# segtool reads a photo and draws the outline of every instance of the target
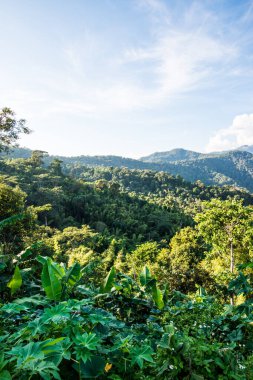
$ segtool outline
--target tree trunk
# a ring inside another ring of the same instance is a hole
[[[231,238],[230,243],[230,270],[233,275],[234,272],[234,255],[233,242]],[[232,293],[230,300],[230,304],[233,305],[234,305],[234,296]]]
[[[230,269],[231,273],[234,273],[234,256],[233,243],[231,239],[230,246]]]

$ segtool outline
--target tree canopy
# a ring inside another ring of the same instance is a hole
[[[17,119],[14,111],[7,107],[3,107],[0,112],[0,151],[7,151],[16,143],[19,138],[21,133],[29,134],[31,131],[26,125],[25,119]]]
[[[207,186],[200,181],[191,183],[167,173],[148,170],[131,170],[124,168],[86,167],[62,162],[59,158],[49,161],[45,151],[32,151],[31,157],[10,159],[0,155],[0,340],[0,379],[41,380],[97,379],[132,380],[195,380],[251,380],[253,376],[253,195],[245,190],[231,186]],[[7,110],[10,120],[2,118],[2,125],[10,124],[6,131],[17,130],[10,138],[0,141],[7,150],[24,130],[12,112]]]

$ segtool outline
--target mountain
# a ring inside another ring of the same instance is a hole
[[[145,157],[140,158],[141,161],[145,162],[160,163],[164,163],[177,161],[182,160],[189,160],[198,158],[203,154],[196,152],[192,151],[183,149],[181,148],[177,148],[179,149],[174,149],[169,151],[163,152],[157,152]]]
[[[253,154],[253,145],[244,145],[238,148],[236,149],[240,151],[245,151]]]
[[[82,166],[88,166],[93,167],[97,166],[114,167],[144,170],[162,171],[170,173],[173,175],[178,175],[189,181],[194,182],[199,180],[208,185],[230,185],[244,188],[253,193],[253,155],[247,151],[243,150],[237,150],[224,152],[204,154],[182,149],[176,149],[166,152],[155,153],[137,160],[118,156],[76,156],[72,157],[56,156],[47,156],[44,160],[47,166],[56,158],[62,161],[63,168],[66,172],[71,171],[81,174]],[[16,157],[26,158],[31,155],[31,150],[24,148],[19,148],[10,153],[9,157]]]
[[[252,192],[253,192],[253,156],[251,153],[238,151],[226,152],[222,153],[201,155],[198,159],[178,161],[171,164],[170,171],[173,174],[178,174],[190,181],[200,180],[206,184],[214,184],[223,185],[227,184],[245,188]],[[168,164],[166,164],[167,168],[168,170]]]
[[[45,155],[44,160],[45,164],[48,165],[55,159],[61,160],[64,166],[71,165],[76,165],[99,166],[126,167],[130,169],[146,169],[148,165],[140,160],[136,160],[131,158],[126,158],[119,156],[110,155],[102,156],[88,156],[84,155],[76,156],[69,156],[49,155]],[[8,153],[4,152],[0,153],[0,157],[5,158],[23,158],[25,159],[30,157],[33,151],[28,148],[22,148],[18,147],[13,149]],[[151,164],[149,169],[159,170],[159,166]]]
[[[0,157],[5,158],[26,158],[24,159],[31,157],[31,155],[33,151],[32,149],[21,147],[15,147],[8,153],[4,152],[0,152]]]
[[[187,180],[192,181],[200,180],[206,184],[214,184],[223,185],[227,184],[245,188],[252,192],[253,190],[253,155],[247,151],[243,150],[239,150],[204,154],[188,151],[184,151],[183,154],[188,158],[181,160],[176,160],[168,162],[167,157],[171,157],[178,158],[182,154],[182,150],[173,150],[171,155],[167,154],[171,152],[159,153],[159,163],[165,171],[168,171],[172,174],[181,176]],[[157,156],[154,157],[152,162],[152,155],[148,156],[149,163],[157,162]],[[163,155],[166,159],[162,159]]]

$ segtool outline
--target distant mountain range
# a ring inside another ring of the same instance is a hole
[[[191,160],[213,156],[221,155],[226,154],[231,152],[240,151],[247,152],[253,154],[253,145],[245,145],[230,151],[225,151],[208,153],[206,154],[180,148],[169,150],[171,151],[161,152],[157,152],[150,155],[149,156],[141,157],[140,160],[145,162],[162,163],[172,162],[186,160]]]
[[[169,172],[174,175],[179,175],[187,180],[194,182],[199,180],[206,184],[226,185],[227,184],[248,189],[251,192],[253,192],[253,146],[244,146],[232,151],[217,152],[205,154],[183,149],[175,149],[165,152],[158,152],[142,158],[138,160],[116,156],[78,156],[74,157],[54,156],[45,157],[45,163],[48,164],[55,158],[62,160],[65,169],[74,166],[76,167],[81,165],[96,166],[126,167],[130,169],[152,170]],[[32,150],[25,148],[17,148],[8,156],[15,158],[25,158],[30,157]]]
[[[141,157],[140,160],[145,162],[158,163],[165,163],[184,160],[190,160],[199,158],[202,154],[197,152],[192,151],[179,148],[180,149],[175,149],[165,152],[157,152],[145,157]]]
[[[244,145],[240,147],[235,150],[244,151],[245,151],[253,154],[253,145]]]
[[[223,152],[217,152],[205,154],[190,151],[182,149],[177,149],[167,152],[155,153],[141,159],[142,161],[150,163],[155,163],[162,166],[165,170],[170,172],[175,175],[177,174],[188,180],[193,181],[200,180],[206,184],[216,184],[221,185],[228,184],[245,188],[252,192],[253,188],[253,146],[245,146],[235,150]]]

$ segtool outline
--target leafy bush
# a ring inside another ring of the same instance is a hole
[[[155,279],[146,267],[142,271],[138,281],[119,273],[112,267],[99,289],[95,288],[83,281],[83,275],[87,268],[82,269],[78,263],[68,269],[46,257],[39,257],[38,261],[42,264],[41,283],[47,297],[41,293],[28,297],[18,298],[0,307],[0,339],[2,350],[0,361],[0,379],[58,379],[105,378],[117,380],[124,379],[245,379],[251,379],[253,347],[251,342],[252,330],[252,313],[246,315],[241,306],[224,308],[211,297],[207,296],[201,288],[193,299],[176,291],[169,294],[166,289],[160,290]],[[245,282],[241,275],[230,287],[240,289]],[[13,279],[20,278],[20,272],[16,268]],[[247,295],[251,294],[252,288],[248,282]],[[29,286],[19,283],[17,288],[9,286],[17,291],[20,286]]]

